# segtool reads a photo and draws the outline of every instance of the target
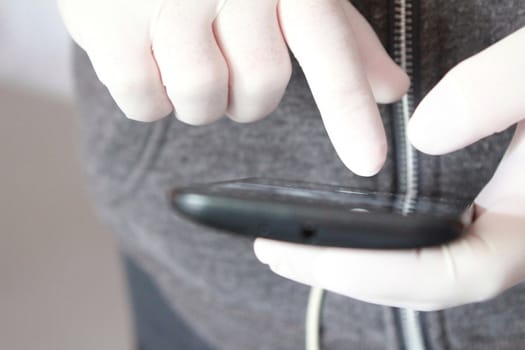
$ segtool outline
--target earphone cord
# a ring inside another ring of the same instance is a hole
[[[305,325],[305,340],[306,350],[320,350],[320,338],[321,328],[320,323],[322,304],[323,304],[324,290],[318,287],[311,287],[309,295],[308,303],[307,307]]]

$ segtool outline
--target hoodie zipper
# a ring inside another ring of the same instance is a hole
[[[409,120],[415,109],[415,105],[418,98],[418,58],[417,43],[419,39],[418,34],[419,0],[389,0],[390,39],[389,37],[390,51],[396,63],[400,65],[408,75],[412,83],[409,89],[399,102],[393,105],[394,132],[397,170],[397,192],[405,194],[400,210],[405,214],[412,212],[418,193],[418,160],[417,153],[408,140],[406,131]],[[402,350],[428,350],[428,340],[425,333],[420,312],[408,309],[392,308],[394,314],[395,324]],[[306,345],[307,349],[319,349],[319,323],[314,323],[312,327],[307,320],[307,338]],[[319,294],[312,287],[311,296],[317,294],[322,301],[322,290]],[[310,303],[309,301],[308,313],[310,313]],[[317,333],[312,338],[312,333]]]
[[[416,152],[408,140],[406,131],[409,119],[415,108],[418,87],[417,82],[417,48],[418,30],[417,26],[418,20],[418,0],[390,0],[390,48],[395,60],[405,71],[410,77],[412,84],[408,92],[403,96],[402,100],[393,106],[394,129],[395,135],[397,172],[398,192],[405,194],[401,209],[403,215],[414,211],[414,203],[418,193],[418,160]],[[420,313],[414,310],[393,308],[394,315],[403,350],[423,350],[428,349]]]

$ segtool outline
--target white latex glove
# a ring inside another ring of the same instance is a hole
[[[386,157],[386,140],[376,103],[392,102],[404,94],[409,84],[407,76],[388,56],[370,26],[347,0],[86,0],[58,0],[65,23],[75,41],[88,53],[100,80],[106,85],[119,106],[129,118],[144,121],[153,121],[165,116],[174,109],[179,119],[193,125],[212,122],[226,113],[237,122],[250,122],[270,114],[276,107],[283,95],[291,74],[291,67],[287,43],[302,66],[324,120],[327,130],[337,152],[347,167],[361,175],[372,175],[379,171]]]
[[[525,120],[525,48],[525,28],[517,32],[452,69],[421,103],[409,125],[409,136],[415,147],[427,153],[442,154],[456,150],[518,122],[517,132],[494,176],[475,200],[477,216],[463,238],[444,246],[418,250],[380,251],[310,247],[258,239],[255,243],[255,252],[259,259],[278,274],[299,282],[316,286],[357,299],[374,303],[423,310],[435,310],[488,299],[525,280]]]

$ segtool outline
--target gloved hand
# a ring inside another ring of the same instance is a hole
[[[129,118],[144,121],[152,121],[164,117],[174,109],[179,119],[190,124],[202,124],[214,121],[226,113],[237,122],[251,122],[267,115],[275,109],[283,95],[291,73],[287,43],[302,66],[324,120],[327,130],[337,152],[348,168],[361,175],[372,175],[379,171],[386,157],[386,140],[376,103],[392,102],[404,94],[409,84],[406,74],[392,62],[367,22],[346,0],[64,0],[58,0],[65,23],[75,41],[88,53],[99,78],[108,88],[118,105]]]
[[[442,154],[459,149],[493,133],[498,132],[518,122],[518,127],[513,140],[494,176],[475,200],[475,220],[468,228],[464,238],[444,246],[417,250],[393,251],[379,251],[309,247],[258,239],[255,243],[255,252],[259,259],[280,275],[302,283],[313,285],[354,298],[374,303],[423,310],[435,310],[488,299],[525,280],[525,120],[525,83],[525,28],[453,68],[421,103],[409,125],[409,137],[416,148],[431,154]]]

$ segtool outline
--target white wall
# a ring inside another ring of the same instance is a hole
[[[69,66],[69,39],[62,23],[57,9],[53,0],[1,0],[0,5],[0,82],[30,87],[50,95],[67,98],[71,97],[71,86]]]
[[[19,350],[131,350],[133,346],[128,298],[115,245],[110,235],[95,218],[85,192],[81,169],[76,156],[75,111],[71,103],[72,92],[69,72],[68,39],[52,0],[0,0],[0,349]]]

